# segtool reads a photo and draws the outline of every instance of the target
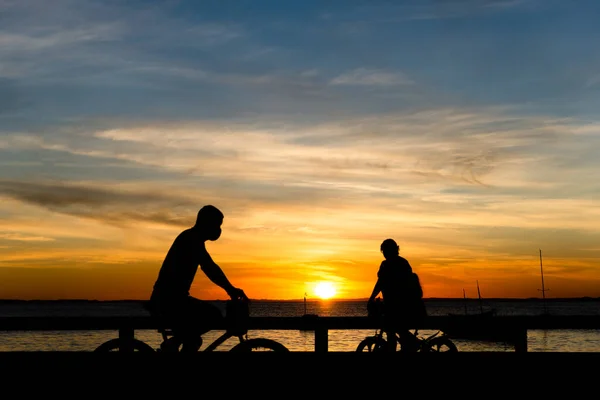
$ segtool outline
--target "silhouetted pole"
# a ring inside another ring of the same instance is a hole
[[[307,308],[306,299],[307,294],[305,292],[304,297],[304,313],[306,316],[307,312]]]
[[[539,250],[540,266],[541,276],[542,288],[541,290],[539,289],[542,293],[543,300],[543,304],[544,314],[548,313],[547,312],[546,304],[545,299],[545,291],[548,291],[545,289],[544,282],[543,270],[542,259],[542,253],[540,248]]]
[[[478,285],[478,280],[476,281],[477,285],[478,294],[480,309],[481,314],[483,314],[483,310],[481,298],[479,284]]]
[[[465,315],[468,314],[467,309],[467,303],[465,290],[463,287],[463,297],[464,301]]]

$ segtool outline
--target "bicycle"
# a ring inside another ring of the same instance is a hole
[[[235,352],[270,351],[277,352],[289,352],[289,349],[282,344],[274,340],[266,338],[248,338],[246,325],[249,315],[248,305],[246,301],[239,301],[227,300],[225,318],[227,328],[223,334],[218,337],[205,348],[197,350],[200,352],[209,352],[213,351],[230,338],[235,337],[239,338],[239,342],[228,351]],[[155,350],[152,346],[136,338],[125,339],[121,338],[114,338],[107,341],[98,346],[94,351],[100,353],[119,351],[126,349],[143,353],[177,353],[181,351],[182,342],[171,327],[170,329],[163,319],[151,306],[149,302],[145,302],[144,307],[150,312],[151,316],[159,321],[159,326],[158,331],[162,337],[162,341],[159,348]]]
[[[414,330],[414,332],[408,332],[414,336],[414,341],[417,346],[413,351],[420,352],[456,352],[459,350],[456,346],[442,331],[438,331],[431,335],[426,337],[419,336],[418,330]],[[356,352],[381,352],[386,351],[388,342],[383,336],[383,329],[378,329],[374,335],[367,337],[360,342],[356,349]],[[398,333],[395,333],[395,339],[398,344],[398,351],[402,351],[400,337]]]
[[[394,332],[394,339],[396,342],[398,351],[425,352],[457,352],[458,348],[446,334],[441,330],[425,337],[419,335],[419,330],[414,328],[414,331],[408,331],[412,336],[409,341],[412,342],[410,350],[402,349],[402,342],[398,332]],[[373,336],[368,336],[361,341],[356,348],[356,352],[380,352],[387,351],[388,339],[384,338],[384,328],[378,328]],[[383,320],[383,310],[381,302],[377,302],[372,310],[369,311],[369,317],[377,319],[380,324]]]

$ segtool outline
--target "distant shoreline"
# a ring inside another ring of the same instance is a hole
[[[142,302],[147,301],[144,299],[132,299],[110,300],[80,299],[59,299],[51,300],[31,299],[27,300],[21,299],[0,299],[0,304],[21,303],[63,303],[67,302],[72,303],[121,303]],[[567,302],[596,301],[600,301],[600,297],[574,297],[572,298],[546,298],[545,300],[540,298],[485,298],[482,302],[507,302],[516,301],[539,302]],[[355,299],[331,299],[327,300],[315,299],[307,299],[306,301],[311,303],[326,302],[366,302],[368,298],[359,298]],[[466,299],[462,298],[425,298],[424,301],[446,301],[453,302],[457,301],[470,302],[479,302],[479,299],[471,298]],[[291,302],[289,303],[303,302],[303,299],[287,299],[283,300],[267,299],[251,299],[255,302]],[[219,299],[208,300],[209,301],[219,302],[227,300]]]

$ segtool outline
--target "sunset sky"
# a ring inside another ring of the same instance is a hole
[[[593,1],[536,0],[338,1],[184,1],[0,0],[0,299],[148,299],[166,251],[178,233],[193,224],[199,207],[212,203],[225,213],[222,238],[206,247],[233,283],[255,299],[318,298],[317,285],[329,282],[335,290],[334,298],[364,298],[370,295],[382,257],[378,247],[385,238],[394,238],[421,279],[426,297],[470,297],[477,297],[477,281],[483,297],[541,297],[540,248],[547,297],[600,297],[600,29],[600,3]],[[199,271],[190,294],[205,299],[223,299],[227,296]]]

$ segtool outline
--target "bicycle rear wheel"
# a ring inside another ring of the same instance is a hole
[[[356,349],[356,352],[376,352],[383,351],[387,344],[386,340],[382,338],[371,336],[372,337],[367,337],[360,342]]]
[[[458,352],[456,345],[447,337],[440,336],[442,337],[437,337],[433,338],[425,343],[424,343],[421,351],[426,352]]]
[[[122,339],[118,338],[114,338],[102,344],[95,349],[94,352],[99,352],[99,353],[127,351],[125,348],[126,343]],[[151,353],[156,351],[153,348],[144,342],[137,339],[131,339],[130,342],[131,350],[134,352]]]
[[[271,351],[276,352],[289,352],[289,349],[282,344],[276,341],[270,339],[262,338],[253,338],[241,342],[233,347],[230,351],[237,352],[259,352],[257,351],[267,352]]]

